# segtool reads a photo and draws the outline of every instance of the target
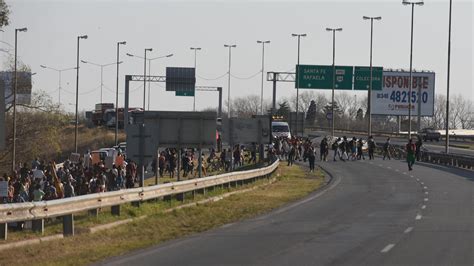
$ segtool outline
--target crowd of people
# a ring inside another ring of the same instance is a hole
[[[308,160],[310,171],[313,172],[315,166],[317,145],[319,148],[320,161],[328,161],[329,151],[333,150],[332,159],[335,162],[339,160],[344,162],[348,160],[365,160],[367,152],[368,160],[374,160],[374,155],[377,145],[372,135],[366,141],[357,137],[348,138],[344,137],[331,140],[326,137],[323,138],[320,143],[314,143],[309,139],[293,137],[289,139],[287,138],[276,138],[272,147],[270,153],[281,160],[286,160],[289,167],[297,160],[304,161]],[[405,151],[407,155],[408,170],[412,171],[415,160],[420,160],[422,143],[421,137],[414,144],[411,138],[405,146]],[[381,147],[383,160],[387,159],[391,160],[395,148],[392,146],[390,137],[389,136]]]
[[[21,162],[12,174],[5,173],[0,177],[0,181],[8,181],[7,197],[0,197],[0,203],[9,203],[60,199],[82,195],[131,188],[135,187],[140,181],[138,166],[134,161],[127,159],[119,151],[118,155],[124,158],[119,164],[115,163],[110,167],[106,167],[105,160],[101,160],[97,163],[93,163],[89,152],[75,162],[67,160],[61,165],[57,165],[53,162],[47,162],[36,157],[30,164]],[[176,149],[163,149],[151,164],[152,171],[159,177],[165,177],[176,178],[179,172],[183,178],[197,178],[199,171],[198,152],[194,149],[182,149],[180,160],[178,160],[179,153]],[[254,142],[249,148],[237,144],[232,148],[226,149],[219,153],[211,148],[207,157],[202,153],[201,173],[204,178],[209,172],[217,172],[230,171],[246,164],[253,164],[257,162],[257,146]]]
[[[0,181],[8,181],[8,190],[7,197],[0,198],[0,202],[6,203],[49,200],[72,197],[79,195],[124,189],[135,187],[139,180],[137,164],[131,160],[124,159],[121,163],[107,168],[103,159],[98,163],[92,164],[88,153],[75,162],[67,160],[58,168],[53,161],[48,163],[37,158],[29,164],[23,162],[11,175],[3,174]],[[198,154],[195,149],[182,149],[180,153],[175,149],[164,149],[151,165],[152,169],[156,176],[176,178],[179,170],[182,177],[187,178],[196,178],[200,170],[203,177],[210,173],[229,171],[247,164],[257,164],[258,145],[254,142],[250,146],[236,145],[223,150],[219,153],[211,148],[207,157],[202,153],[201,166],[199,170]],[[289,166],[293,165],[295,161],[308,161],[310,170],[314,172],[318,145],[319,147],[319,161],[328,161],[330,149],[333,151],[332,161],[365,160],[367,151],[369,160],[373,160],[376,147],[376,143],[373,137],[369,137],[366,143],[361,139],[344,137],[333,140],[324,137],[319,143],[313,143],[309,138],[278,138],[268,147],[267,161],[271,162],[275,159],[286,160]],[[422,142],[419,138],[414,144],[411,139],[406,146],[408,168],[412,171],[415,160],[420,160]],[[392,158],[392,146],[388,137],[381,147],[383,160]]]

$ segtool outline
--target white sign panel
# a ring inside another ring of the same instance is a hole
[[[409,83],[410,77],[409,72],[393,71],[383,71],[383,79],[382,90],[372,91],[371,97],[372,103],[372,114],[387,115],[408,115],[409,103],[411,103],[411,111],[413,116],[418,115],[418,100],[421,100],[421,116],[433,116],[434,108],[435,82],[435,73],[431,72],[413,72],[412,92],[410,97],[409,88]],[[421,95],[418,95],[418,89],[421,88]]]

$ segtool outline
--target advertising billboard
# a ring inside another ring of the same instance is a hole
[[[17,74],[17,104],[30,104],[31,102],[32,83],[31,80],[31,72],[22,72],[18,71]],[[0,74],[0,87],[2,87],[4,91],[5,98],[5,102],[7,105],[12,103],[13,101],[14,76],[14,71],[2,71]]]
[[[387,115],[408,115],[409,104],[411,103],[411,111],[413,116],[418,115],[418,100],[421,100],[421,116],[433,116],[434,108],[435,84],[435,72],[413,72],[412,89],[411,96],[409,92],[410,76],[409,72],[399,71],[383,71],[383,79],[382,90],[372,91],[371,97],[372,105],[372,114]],[[421,95],[418,95],[418,89],[421,88]]]

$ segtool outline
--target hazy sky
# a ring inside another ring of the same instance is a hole
[[[58,100],[58,77],[56,72],[40,68],[40,64],[56,68],[74,67],[76,63],[76,43],[78,35],[87,34],[89,39],[81,41],[81,59],[103,64],[116,62],[116,42],[126,40],[128,45],[121,47],[121,61],[120,92],[124,92],[124,74],[143,74],[143,60],[126,56],[125,52],[143,56],[144,48],[154,48],[148,56],[153,57],[173,53],[174,57],[152,61],[152,75],[164,75],[166,66],[191,67],[194,63],[194,54],[190,47],[203,47],[198,53],[197,72],[197,85],[214,85],[224,87],[224,99],[227,99],[227,76],[211,81],[202,78],[216,78],[228,72],[228,50],[223,45],[227,43],[238,45],[232,52],[232,67],[231,96],[260,95],[261,46],[256,40],[272,40],[266,48],[266,71],[286,71],[295,69],[297,50],[297,41],[290,33],[307,33],[308,37],[301,39],[301,64],[332,64],[332,34],[325,31],[325,27],[342,27],[344,31],[337,33],[336,50],[336,65],[369,65],[370,22],[362,20],[362,16],[383,16],[382,21],[374,22],[374,64],[389,68],[409,68],[410,30],[411,7],[402,5],[401,0],[351,1],[187,1],[99,1],[73,0],[69,1],[7,0],[11,10],[11,23],[0,35],[2,41],[14,45],[14,28],[28,27],[28,32],[19,34],[19,57],[35,71],[33,89],[51,93],[54,101]],[[424,6],[415,8],[414,69],[436,71],[436,93],[446,94],[448,15],[449,0],[436,1],[426,0]],[[473,3],[469,0],[463,1],[455,0],[453,8],[451,79],[451,92],[474,100],[473,73]],[[100,101],[100,68],[81,63],[79,109],[88,110]],[[165,92],[164,84],[152,83],[152,110],[192,110],[192,97],[175,97],[173,92]],[[62,102],[68,110],[74,110],[75,94],[75,70],[63,73]],[[104,67],[104,102],[115,102],[115,66]],[[217,93],[198,91],[196,101],[198,109],[217,105]],[[131,82],[131,106],[142,106],[142,83]],[[278,97],[287,97],[296,92],[292,83],[278,83]],[[271,99],[271,82],[265,81],[265,99]],[[1,43],[0,48],[8,49],[8,45]],[[5,53],[0,53],[4,62],[7,58]],[[252,79],[237,79],[249,77],[255,75]],[[123,97],[121,93],[120,100],[122,106]]]

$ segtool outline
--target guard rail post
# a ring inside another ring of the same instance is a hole
[[[62,217],[63,223],[63,235],[66,236],[74,236],[74,215],[72,214],[67,214]]]
[[[44,219],[37,219],[32,221],[32,231],[35,232],[41,232],[39,233],[44,234]]]
[[[89,216],[98,217],[99,213],[99,209],[92,209],[88,211]]]
[[[121,206],[119,205],[114,205],[112,206],[111,207],[111,211],[112,215],[119,216],[120,216],[121,212]]]
[[[0,240],[7,240],[8,232],[8,223],[0,223]]]

